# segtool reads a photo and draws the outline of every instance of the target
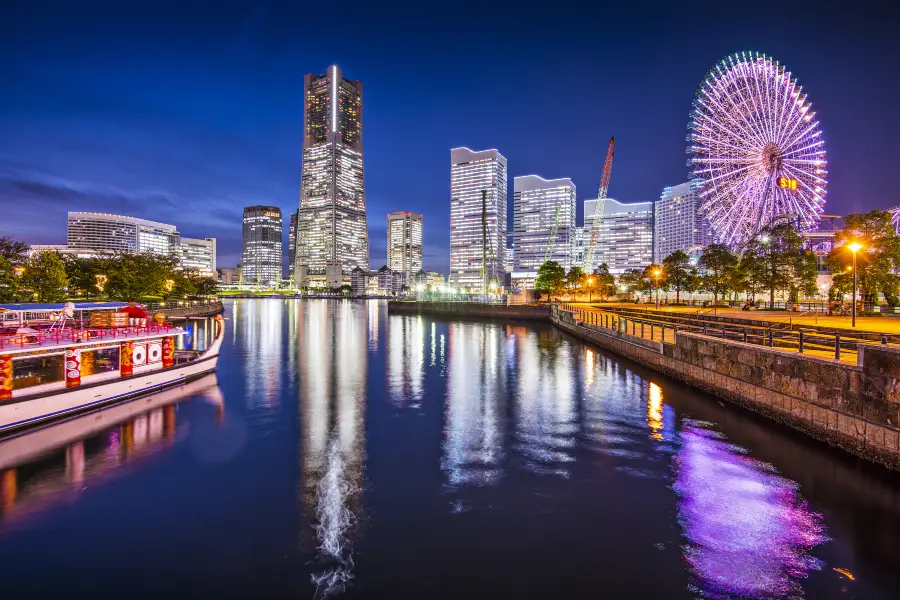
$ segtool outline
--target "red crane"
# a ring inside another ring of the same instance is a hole
[[[590,241],[585,256],[585,264],[584,271],[590,274],[593,270],[593,264],[594,254],[599,235],[600,227],[600,222],[603,216],[605,208],[605,202],[609,186],[611,173],[612,163],[614,155],[614,136],[610,138],[608,150],[602,173],[596,208],[592,224]]]

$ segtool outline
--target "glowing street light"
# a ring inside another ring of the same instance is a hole
[[[95,286],[100,294],[102,294],[105,288],[105,286],[108,281],[108,276],[101,274],[95,274],[94,276],[95,282]]]
[[[858,278],[856,263],[857,252],[864,247],[859,243],[855,241],[848,244],[848,247],[852,253],[853,261],[852,267],[853,273],[852,313],[852,327],[855,327],[856,323],[856,301]]]

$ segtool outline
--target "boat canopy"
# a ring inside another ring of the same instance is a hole
[[[51,303],[47,304],[25,303],[18,303],[14,304],[0,304],[0,310],[11,312],[60,311],[64,309],[66,303]],[[127,305],[125,302],[75,302],[75,310],[108,310],[117,309]]]

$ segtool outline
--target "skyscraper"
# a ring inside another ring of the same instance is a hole
[[[201,275],[211,277],[216,275],[216,238],[193,239],[193,238],[181,237],[180,242],[181,259],[180,264],[183,269],[198,271]]]
[[[293,277],[296,256],[297,244],[297,223],[299,211],[296,211],[291,214],[289,224],[288,247],[288,259],[289,263],[288,268],[288,275]]]
[[[451,150],[451,164],[450,283],[478,289],[483,289],[485,278],[503,281],[506,244],[507,206],[507,160],[496,149],[473,151],[467,148],[456,148]],[[484,212],[486,223],[484,235],[482,229],[482,216]],[[482,257],[487,256],[486,265]],[[486,274],[482,269],[485,265]]]
[[[399,272],[405,275],[407,283],[412,282],[413,275],[422,270],[422,264],[423,224],[422,215],[408,212],[402,211],[387,214],[387,266],[393,271]]]
[[[605,262],[612,273],[620,273],[629,268],[643,268],[652,263],[653,237],[653,202],[625,204],[607,197],[599,226],[592,264],[595,269]],[[584,229],[585,243],[589,247],[593,231],[598,199],[584,201]]]
[[[570,178],[546,180],[536,175],[519,176],[514,179],[513,231],[514,235],[514,277],[535,277],[538,269],[549,253],[549,259],[557,262],[567,269],[572,266],[575,248],[576,188]]]
[[[654,262],[658,263],[675,251],[680,250],[688,253],[712,243],[713,239],[711,227],[700,211],[700,199],[699,194],[702,182],[687,182],[679,185],[665,188],[655,206],[654,237]]]
[[[282,252],[283,228],[281,208],[270,206],[252,206],[244,208],[242,239],[242,276],[244,284],[257,285],[271,285],[281,278],[282,267]]]
[[[346,276],[357,266],[368,270],[369,262],[363,160],[362,115],[363,87],[361,82],[344,78],[340,69],[335,64],[322,75],[305,74],[304,134],[302,156],[301,194],[298,218],[298,238],[295,265],[315,272],[330,271],[329,280],[342,271]]]

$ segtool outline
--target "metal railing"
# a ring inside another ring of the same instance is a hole
[[[863,345],[900,346],[900,335],[879,334],[879,339],[875,340],[843,331],[829,331],[780,329],[774,326],[739,325],[727,323],[701,322],[687,318],[668,316],[654,318],[596,310],[588,310],[566,303],[559,305],[562,309],[574,314],[576,318],[586,325],[626,333],[643,339],[668,341],[665,331],[672,331],[672,342],[679,333],[691,333],[720,338],[726,341],[746,343],[805,354],[823,356],[837,360],[851,360]]]
[[[214,305],[220,302],[219,298],[215,297],[210,297],[206,298],[185,300],[173,300],[161,302],[150,302],[146,303],[148,311],[152,311],[170,309],[190,307]]]

